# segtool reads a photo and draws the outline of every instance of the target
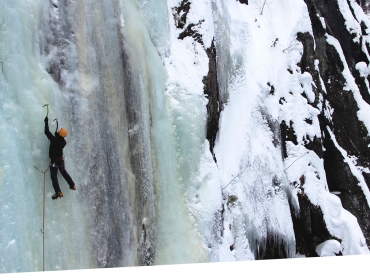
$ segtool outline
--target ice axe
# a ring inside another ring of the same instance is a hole
[[[47,113],[46,117],[48,117],[49,111],[48,107],[49,105],[50,104],[46,104],[42,106],[45,107],[45,105],[47,109]]]
[[[57,118],[52,121],[56,121],[57,124],[56,131],[58,131],[58,119]]]

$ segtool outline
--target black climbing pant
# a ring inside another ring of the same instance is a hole
[[[63,177],[67,182],[70,188],[71,188],[75,185],[72,179],[65,169],[64,162],[63,158],[60,158],[50,165],[50,171],[53,187],[56,193],[59,192],[61,192],[58,181],[57,176],[58,168]]]

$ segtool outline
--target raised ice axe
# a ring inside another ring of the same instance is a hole
[[[45,107],[45,105],[47,109],[47,113],[46,117],[48,117],[49,111],[48,107],[49,105],[50,104],[46,104],[42,106]]]

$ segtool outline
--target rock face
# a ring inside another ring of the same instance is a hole
[[[318,256],[315,250],[316,246],[325,241],[330,239],[334,239],[336,237],[331,236],[326,227],[326,226],[321,209],[310,202],[307,196],[303,193],[298,195],[300,210],[299,217],[293,216],[294,229],[296,240],[296,249],[297,253],[304,255],[308,257],[313,257]]]
[[[370,10],[370,1],[368,0],[358,0],[358,1],[360,5],[363,9],[365,13],[369,14]]]
[[[216,48],[213,40],[211,45],[206,51],[209,61],[209,70],[207,76],[203,77],[204,90],[204,94],[208,100],[207,109],[207,124],[206,137],[209,142],[211,153],[215,162],[217,161],[214,151],[215,142],[219,127],[219,119],[222,108],[219,91],[217,72]],[[172,9],[173,15],[175,22],[176,28],[180,29],[184,29],[179,35],[178,39],[182,40],[187,37],[192,37],[195,41],[199,43],[205,48],[202,38],[202,35],[195,29],[202,24],[202,20],[196,24],[187,22],[187,15],[189,11],[192,3],[187,0],[183,0],[178,6]],[[241,1],[241,3],[249,4],[246,1]]]
[[[217,76],[216,51],[214,43],[212,43],[211,47],[206,50],[209,60],[209,71],[207,76],[203,78],[204,89],[204,93],[208,99],[207,110],[207,138],[210,144],[210,150],[216,163],[217,160],[213,151],[218,130],[219,130],[219,117],[220,119],[221,104]]]
[[[346,20],[342,14],[340,4],[335,0],[322,1],[314,0],[305,0],[312,25],[313,34],[307,33],[297,33],[297,40],[303,44],[303,55],[298,65],[302,73],[310,73],[313,83],[312,90],[315,96],[313,100],[302,94],[309,104],[321,112],[318,117],[322,136],[305,139],[304,147],[315,153],[323,160],[329,191],[338,195],[344,208],[356,217],[366,240],[368,246],[370,246],[370,209],[365,194],[361,188],[358,176],[354,174],[348,161],[342,154],[341,148],[347,153],[347,157],[356,159],[356,169],[365,170],[370,167],[370,140],[367,129],[357,115],[359,108],[353,92],[347,87],[348,80],[343,71],[348,68],[364,101],[370,104],[369,84],[370,79],[362,75],[358,69],[358,63],[362,62],[368,66],[370,45],[364,42],[364,36],[368,36],[366,23],[357,18],[351,3],[347,1],[353,16],[361,27],[361,35],[347,27]],[[312,257],[318,256],[316,246],[328,240],[337,240],[341,242],[340,238],[332,235],[327,227],[322,209],[310,200],[305,191],[305,176],[301,175],[299,184],[300,191],[297,198],[299,212],[291,205],[292,218],[296,243],[296,253]],[[209,60],[209,74],[203,78],[204,93],[208,100],[207,109],[207,136],[214,161],[217,162],[214,150],[215,141],[219,130],[219,118],[223,107],[220,97],[217,68],[218,58],[217,54],[220,50],[213,44],[206,50]],[[255,259],[267,259],[286,258],[289,254],[284,238],[277,234],[272,233],[255,244]],[[176,27],[182,30],[178,39],[190,37],[204,46],[201,35],[197,31],[197,27],[203,23],[187,23],[187,16],[191,7],[191,2],[184,0],[178,6],[172,9]],[[295,134],[293,121],[287,122],[281,121],[277,136],[276,142],[281,144],[282,159],[287,158],[287,140],[298,146],[299,140]],[[328,36],[335,38],[343,51],[344,59],[337,48],[328,41]],[[361,175],[369,187],[370,175],[363,170]],[[274,95],[275,87],[268,82],[270,94]],[[360,1],[360,4],[366,12],[367,1]],[[237,0],[243,4],[248,5],[248,1]],[[306,119],[307,123],[312,124],[312,120]],[[280,104],[287,101],[282,99]],[[333,112],[328,116],[327,111]]]
[[[240,3],[248,5],[248,0],[238,0]]]
[[[307,33],[303,34],[297,34],[297,38],[303,45],[304,51],[300,65],[302,72],[309,72],[312,76],[316,87],[312,87],[316,96],[313,106],[317,107],[321,92],[323,107],[319,116],[322,138],[310,143],[305,147],[316,152],[319,157],[323,159],[329,191],[334,192],[338,195],[344,208],[356,217],[364,235],[368,246],[370,246],[370,209],[363,191],[360,186],[359,178],[353,172],[338,146],[345,150],[348,157],[356,159],[356,169],[363,170],[370,166],[370,157],[369,148],[370,140],[367,129],[358,116],[359,107],[352,91],[348,90],[346,77],[343,73],[347,66],[356,83],[363,100],[369,104],[370,98],[369,89],[367,85],[368,77],[363,77],[355,66],[360,62],[369,63],[367,51],[370,45],[362,43],[368,27],[364,21],[358,20],[362,30],[362,34],[351,33],[347,30],[345,18],[339,11],[338,1],[332,0],[325,1],[305,0],[309,11],[314,37]],[[299,196],[300,212],[300,217],[294,220],[298,252],[307,256],[317,256],[314,248],[318,243],[331,238],[322,219],[322,214],[319,208],[314,208],[304,194]],[[336,48],[328,42],[327,35],[336,38],[342,47],[345,62]],[[292,133],[288,131],[289,126],[284,123],[282,127],[282,136],[287,135],[291,138]],[[362,175],[368,188],[370,184],[369,174],[362,170]],[[329,109],[333,112],[330,119],[326,116],[325,111]],[[355,19],[356,17],[352,7],[350,7]],[[353,40],[357,34],[359,41]],[[366,5],[365,1],[361,1],[362,6]],[[315,69],[315,60],[319,62]]]

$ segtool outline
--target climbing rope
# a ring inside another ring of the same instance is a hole
[[[43,201],[43,223],[42,227],[41,232],[43,235],[43,271],[45,271],[45,265],[44,267],[45,261],[45,257],[44,259],[45,254],[44,249],[45,248],[44,243],[45,243],[44,240],[45,232],[44,228],[45,224],[45,201],[46,183],[46,177],[45,177],[48,170],[49,170],[50,166],[44,171],[41,170],[35,166],[34,167],[35,169],[41,173],[43,173],[44,177],[44,184]]]
[[[242,172],[238,174],[234,177],[233,178],[226,186],[221,189],[221,191],[223,190],[229,185],[238,177],[244,173],[249,165],[250,164],[247,164]],[[298,158],[291,164],[286,168],[285,167],[284,172],[290,167],[298,160],[304,156],[308,154],[308,152],[307,152],[303,154]]]
[[[309,154],[308,150],[307,152],[303,154],[298,158],[294,161],[293,162],[293,163],[288,166],[288,167],[284,169],[284,172],[289,168],[297,161],[304,156],[308,154]]]
[[[41,232],[43,236],[43,271],[45,271],[45,245],[44,247],[45,241],[45,209],[46,209],[45,205],[45,201],[46,183],[46,174],[50,167],[50,164],[47,169],[44,171],[41,170],[35,166],[34,167],[35,169],[44,175],[44,182],[43,201],[43,223],[42,227]],[[46,117],[48,117],[49,111],[49,104],[44,104],[43,107],[46,107],[47,111]],[[58,123],[57,119],[55,119],[53,120],[57,122],[57,126],[58,128]]]
[[[226,186],[221,189],[221,191],[223,190],[234,181],[234,180],[245,172],[248,166],[250,166],[249,162],[245,167],[243,171],[235,176]]]

